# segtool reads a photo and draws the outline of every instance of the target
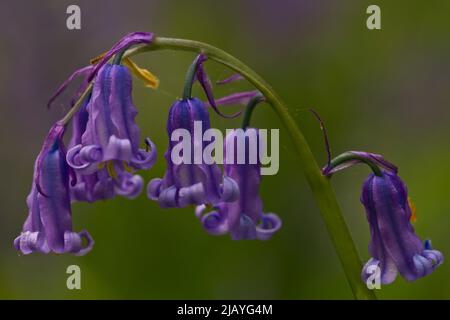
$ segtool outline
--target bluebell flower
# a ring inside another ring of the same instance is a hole
[[[222,202],[216,205],[213,211],[205,213],[207,206],[201,205],[196,208],[196,214],[207,232],[214,235],[229,233],[233,240],[252,239],[267,240],[276,232],[281,228],[282,223],[280,218],[275,213],[264,213],[263,206],[259,191],[261,180],[261,164],[258,158],[252,163],[250,152],[252,143],[258,147],[253,149],[259,155],[259,129],[251,128],[247,128],[244,135],[240,134],[237,130],[232,130],[227,134],[226,141],[224,148],[225,159],[224,168],[226,178],[233,179],[238,185],[240,194],[238,200],[233,202]],[[244,163],[239,163],[238,139],[245,139],[245,148]],[[231,148],[234,148],[231,159],[230,164],[228,161],[227,152],[230,152]]]
[[[99,71],[95,79],[92,95],[86,105],[87,121],[81,137],[81,142],[70,147],[67,154],[67,162],[80,175],[87,176],[96,183],[100,182],[104,191],[105,199],[110,196],[110,183],[104,180],[109,176],[114,182],[114,189],[116,193],[130,198],[136,197],[142,189],[143,181],[141,177],[132,173],[139,169],[150,169],[156,161],[156,149],[154,145],[149,139],[145,139],[148,149],[140,148],[140,130],[134,120],[137,113],[131,98],[132,83],[131,74],[127,67],[120,65],[105,64]],[[86,121],[85,115],[82,121]]]
[[[235,201],[239,193],[238,188],[234,180],[228,177],[223,177],[221,170],[216,163],[205,163],[204,159],[195,159],[194,150],[200,146],[202,151],[206,145],[202,138],[205,131],[210,129],[210,117],[206,105],[200,99],[191,97],[192,86],[195,80],[199,81],[204,90],[210,105],[216,113],[224,116],[218,109],[214,98],[210,81],[203,67],[203,63],[207,58],[200,53],[188,69],[182,98],[174,102],[170,109],[167,124],[167,131],[169,138],[169,147],[165,154],[167,169],[163,178],[156,178],[149,182],[147,189],[147,194],[149,198],[158,202],[162,208],[175,207],[184,207],[189,205],[214,204],[221,202]],[[189,132],[189,142],[191,154],[181,156],[173,152],[176,143],[172,139],[172,134],[179,129]],[[194,135],[196,124],[201,126],[200,137]],[[177,157],[175,163],[173,157]]]
[[[432,273],[443,261],[443,256],[441,252],[432,249],[428,241],[424,243],[416,234],[410,221],[413,216],[406,186],[396,173],[383,170],[381,176],[372,174],[366,179],[362,190],[361,201],[366,210],[367,218],[370,226],[371,240],[369,247],[369,251],[372,257],[363,268],[362,277],[365,282],[371,273],[366,271],[369,266],[375,265],[379,267],[381,272],[381,283],[388,284],[394,281],[398,272],[408,281],[413,281]]]
[[[215,163],[211,164],[204,163],[202,158],[201,163],[195,163],[194,152],[189,155],[189,163],[181,163],[182,161],[173,162],[172,155],[172,151],[177,142],[171,141],[172,132],[178,129],[184,129],[191,133],[194,133],[194,122],[201,123],[201,135],[210,127],[210,120],[208,111],[204,103],[200,100],[195,98],[177,100],[170,109],[167,124],[167,132],[170,140],[168,149],[165,154],[167,166],[166,173],[162,179],[158,178],[152,180],[148,185],[147,190],[147,194],[150,199],[158,201],[161,207],[165,208],[170,207],[184,207],[190,205],[197,205],[207,203],[216,204],[222,201],[234,201],[238,194],[238,189],[234,180],[227,177],[223,178],[221,170]],[[190,149],[193,151],[196,144],[206,145],[203,141],[195,141],[196,137],[191,134]]]
[[[57,122],[51,129],[37,158],[35,165],[34,177],[31,191],[27,198],[29,212],[21,233],[14,241],[15,248],[24,254],[28,254],[36,251],[44,253],[72,253],[78,255],[84,255],[92,249],[94,241],[86,230],[77,233],[72,230],[72,217],[70,203],[69,183],[71,171],[65,160],[65,149],[62,140],[64,132],[64,126]],[[88,241],[83,246],[83,237]]]
[[[371,240],[369,246],[369,252],[372,257],[365,265],[361,275],[364,282],[373,274],[374,267],[380,268],[381,283],[388,284],[394,281],[399,272],[407,281],[413,281],[432,273],[443,261],[442,252],[432,249],[431,244],[427,239],[424,243],[417,235],[411,223],[415,218],[415,209],[408,195],[407,187],[398,175],[398,168],[378,154],[356,151],[351,151],[342,154],[331,161],[329,165],[323,169],[324,174],[328,176],[336,172],[360,163],[365,163],[372,168],[373,173],[369,175],[362,187],[361,201],[365,208],[368,222],[370,227]]]

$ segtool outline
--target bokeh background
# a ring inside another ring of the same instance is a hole
[[[434,246],[446,255],[450,252],[450,127],[450,2],[438,0],[422,1],[303,0],[281,1],[258,0],[124,1],[49,1],[2,0],[0,6],[0,139],[1,143],[0,224],[0,298],[13,299],[107,299],[320,299],[351,299],[352,295],[324,225],[294,154],[289,138],[269,106],[258,107],[253,122],[263,128],[281,128],[280,170],[277,176],[264,177],[261,189],[265,210],[278,213],[284,221],[283,229],[268,242],[249,241],[234,242],[228,236],[214,237],[204,232],[191,209],[162,210],[143,194],[134,202],[121,198],[93,204],[74,204],[73,209],[74,230],[88,229],[96,241],[94,250],[83,257],[32,254],[28,256],[19,255],[11,245],[27,215],[25,200],[30,188],[34,159],[51,124],[68,110],[59,104],[49,111],[45,108],[48,97],[71,72],[111,46],[126,33],[134,31],[152,31],[159,35],[194,39],[211,43],[237,56],[261,74],[285,100],[321,163],[325,162],[323,142],[317,122],[305,109],[314,106],[326,123],[334,153],[350,150],[364,150],[380,153],[398,165],[417,208],[416,230],[421,237],[432,239]],[[135,79],[134,96],[143,135],[151,137],[162,155],[167,145],[165,125],[168,108],[181,91],[184,73],[194,56],[190,53],[162,51],[140,55],[136,61],[156,73],[161,81],[160,89],[154,92]],[[347,221],[363,261],[368,259],[369,230],[359,196],[361,185],[369,171],[363,166],[334,176],[333,182]],[[378,298],[386,299],[450,299],[450,268],[446,262],[431,275],[410,284],[401,278],[377,291]],[[369,31],[366,27],[366,9],[369,4],[379,4],[382,11],[382,31]],[[80,265],[82,272],[82,290],[69,291],[66,287],[66,267],[71,264]],[[82,9],[82,30],[66,30],[66,7],[77,3]],[[231,72],[212,62],[206,65],[213,81],[227,76]],[[163,175],[165,164],[161,156],[153,169],[142,173],[146,180]],[[234,128],[240,120],[228,120],[212,115],[212,123],[219,128]],[[218,96],[240,89],[250,89],[245,82],[217,89]]]

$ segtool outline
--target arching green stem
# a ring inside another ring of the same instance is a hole
[[[112,62],[112,64],[117,65],[121,64],[121,63],[123,56],[126,51],[126,49],[125,49],[117,53],[116,54]]]
[[[248,103],[245,109],[243,116],[242,124],[241,126],[244,130],[249,126],[251,119],[251,118],[253,111],[258,104],[259,103],[262,101],[263,101],[263,96],[260,94],[258,94],[252,98]]]
[[[380,177],[383,176],[382,172],[379,166],[375,163],[357,154],[350,152],[346,152],[342,154],[341,154],[333,159],[331,161],[328,169],[332,169],[346,162],[348,162],[354,160],[358,160],[366,164],[370,167],[374,174]]]
[[[93,82],[91,82],[80,96],[76,102],[66,115],[59,122],[65,126],[70,122],[70,121],[83,104],[84,100],[88,97],[91,91],[93,86]]]
[[[291,137],[299,160],[299,167],[302,169],[318,205],[319,209],[345,273],[355,298],[360,299],[375,299],[374,293],[366,287],[360,277],[362,264],[338,204],[334,191],[328,178],[323,175],[307,142],[288,109],[269,84],[264,81],[259,75],[241,61],[224,51],[211,45],[196,41],[188,40],[157,37],[151,44],[135,46],[125,52],[124,57],[132,56],[142,52],[166,49],[188,51],[198,53],[204,53],[208,58],[224,65],[243,76],[261,92],[267,101],[273,108]]]
[[[197,57],[189,67],[186,73],[182,98],[185,99],[190,99],[192,94],[192,89],[195,78],[197,71],[198,65],[198,61],[199,57]]]

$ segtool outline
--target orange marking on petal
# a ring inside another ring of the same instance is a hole
[[[411,198],[408,197],[408,204],[411,212],[410,221],[411,222],[416,222],[417,218],[416,211],[416,207]]]

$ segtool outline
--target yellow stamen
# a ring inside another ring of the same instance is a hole
[[[133,74],[140,79],[145,83],[147,87],[154,89],[157,89],[159,85],[159,79],[148,70],[143,68],[141,68],[136,64],[129,58],[127,57],[122,60],[124,65],[128,67]]]
[[[411,212],[410,221],[414,223],[417,219],[416,212],[416,207],[411,198],[408,197],[408,204]]]
[[[122,59],[123,64],[128,67],[133,74],[138,78],[142,80],[146,85],[148,87],[153,89],[157,89],[159,85],[159,79],[147,69],[141,68],[130,59],[131,58],[125,57],[127,58]],[[90,60],[91,65],[96,63],[102,59],[105,53],[102,53],[102,54]]]
[[[95,64],[101,60],[105,54],[105,52],[101,54],[94,58],[90,60],[90,64]]]
[[[117,175],[114,167],[114,163],[113,160],[111,160],[107,162],[107,170],[109,175],[115,180],[117,179]]]
[[[131,169],[130,165],[129,167],[126,161],[123,161],[123,165],[126,171],[132,173],[134,171],[132,167]]]
[[[102,163],[98,163],[97,168],[100,170],[104,169],[105,165],[105,162],[100,162]]]

